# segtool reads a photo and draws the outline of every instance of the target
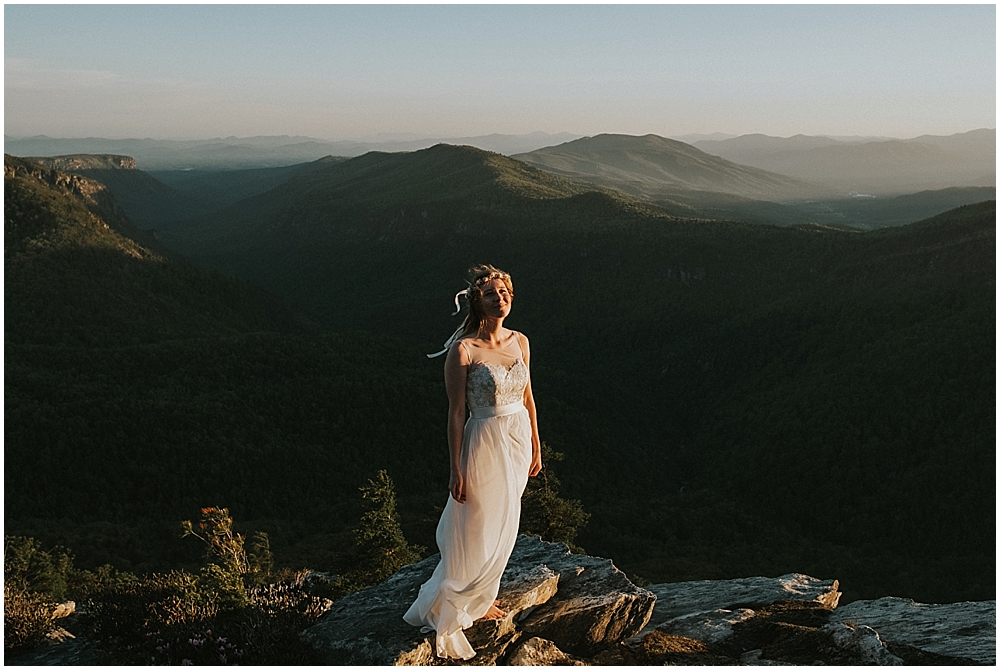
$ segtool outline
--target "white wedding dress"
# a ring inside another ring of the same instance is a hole
[[[504,348],[493,350],[482,349],[462,340],[457,344],[466,348],[472,361],[467,375],[466,397],[470,415],[465,425],[461,459],[466,485],[466,502],[462,505],[449,496],[437,528],[436,537],[441,559],[431,577],[421,588],[417,598],[404,616],[404,620],[427,631],[436,630],[436,652],[439,657],[469,659],[476,655],[463,631],[484,616],[497,598],[500,580],[513,549],[518,532],[522,494],[526,485],[532,456],[530,420],[522,400],[529,376],[515,333]]]

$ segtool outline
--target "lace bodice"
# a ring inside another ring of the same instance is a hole
[[[467,403],[469,407],[482,407],[509,404],[522,401],[528,381],[528,369],[519,357],[509,368],[498,364],[487,363],[473,364],[467,376],[466,387]]]
[[[466,382],[466,393],[467,405],[472,408],[511,404],[522,401],[529,378],[529,371],[523,360],[517,338],[513,336],[511,345],[499,350],[486,350],[463,343],[470,355],[471,361]]]

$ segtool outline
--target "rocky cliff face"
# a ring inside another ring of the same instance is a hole
[[[569,553],[564,545],[542,542],[536,538],[520,537],[501,584],[500,601],[508,616],[500,621],[478,621],[466,634],[478,653],[467,665],[648,665],[681,664],[767,665],[784,664],[893,665],[910,664],[995,665],[995,601],[930,606],[896,598],[856,602],[839,609],[838,582],[793,573],[779,577],[689,582],[636,587],[608,560]],[[384,583],[338,600],[317,624],[303,632],[302,640],[323,655],[330,665],[437,665],[446,663],[434,655],[434,633],[425,634],[402,621],[402,616],[437,563],[437,555],[399,571]]]
[[[72,172],[84,170],[99,170],[116,169],[133,170],[137,169],[135,159],[129,156],[110,154],[77,154],[64,156],[27,158],[26,160],[36,162],[48,168],[68,172]]]
[[[124,213],[116,203],[105,185],[93,179],[65,172],[48,165],[33,161],[52,161],[60,159],[21,159],[5,156],[4,170],[6,178],[13,178],[18,176],[36,179],[60,191],[79,197],[90,207],[111,212],[114,218],[125,218]],[[118,157],[123,159],[132,160],[125,157]]]

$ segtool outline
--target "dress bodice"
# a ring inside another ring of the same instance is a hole
[[[487,350],[462,342],[469,353],[471,361],[466,381],[466,398],[468,406],[472,408],[505,405],[522,401],[529,378],[529,371],[523,360],[516,335],[511,337],[514,343],[500,350]]]

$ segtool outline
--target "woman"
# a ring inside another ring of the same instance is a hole
[[[472,282],[465,291],[470,313],[438,354],[447,352],[444,380],[449,401],[448,434],[451,467],[450,494],[435,534],[442,559],[403,618],[407,623],[436,631],[436,652],[439,657],[469,659],[476,655],[463,632],[479,618],[496,619],[506,616],[496,599],[500,580],[514,546],[519,524],[521,497],[529,476],[537,475],[542,467],[534,401],[530,384],[528,339],[522,334],[502,327],[514,297],[510,276],[488,264],[471,269]]]

